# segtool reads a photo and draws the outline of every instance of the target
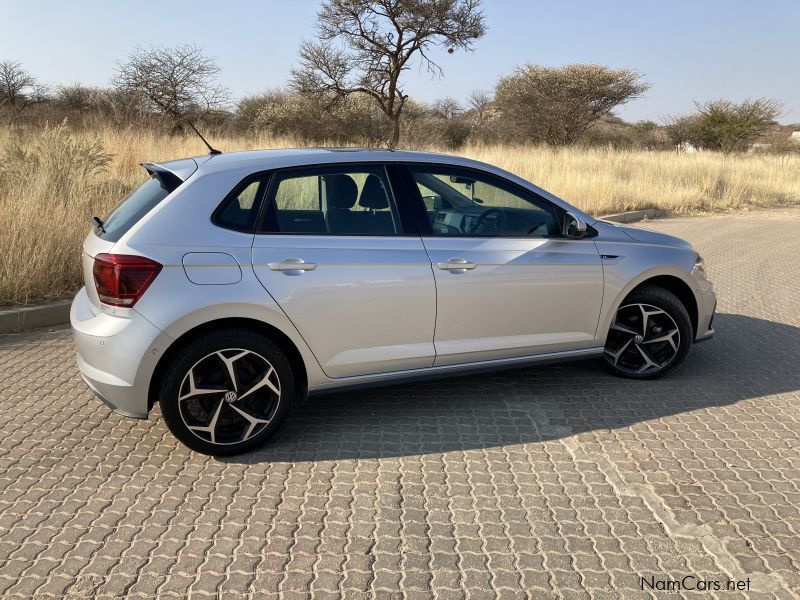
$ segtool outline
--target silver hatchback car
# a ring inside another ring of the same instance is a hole
[[[90,388],[117,413],[144,419],[157,401],[172,433],[193,450],[216,455],[236,454],[258,446],[277,430],[294,402],[310,394],[416,378],[600,356],[616,375],[644,379],[666,375],[683,361],[692,343],[711,338],[716,299],[699,254],[686,242],[671,236],[597,220],[529,182],[493,166],[453,156],[401,151],[346,149],[303,149],[242,152],[143,165],[150,177],[90,232],[84,243],[82,257],[85,284],[72,303],[71,315],[80,371]]]

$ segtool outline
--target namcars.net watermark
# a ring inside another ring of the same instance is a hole
[[[680,592],[685,591],[751,591],[751,578],[741,580],[729,579],[707,579],[693,574],[689,574],[679,578],[648,576],[639,576],[640,589],[646,591]]]

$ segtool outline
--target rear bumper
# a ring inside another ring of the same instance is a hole
[[[172,340],[133,309],[117,310],[114,314],[103,312],[90,302],[84,287],[76,296],[71,306],[70,319],[74,338],[78,351],[77,362],[81,375],[91,390],[114,411],[128,417],[147,418],[150,381],[158,359]]]
[[[82,378],[93,393],[114,412],[123,416],[132,418],[143,419],[147,418],[147,413],[131,412],[124,408],[126,406],[138,406],[132,386],[117,386],[104,384],[97,380],[89,377],[84,372],[88,367],[78,354],[78,363]],[[128,396],[133,392],[133,397]],[[113,396],[114,401],[110,400]]]

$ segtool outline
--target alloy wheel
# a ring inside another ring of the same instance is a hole
[[[674,360],[679,351],[681,341],[679,328],[676,322],[665,310],[649,304],[628,304],[618,309],[613,323],[610,328],[605,348],[605,358],[615,368],[628,374],[639,375],[652,373],[665,368]]]
[[[281,398],[281,384],[276,370],[266,358],[250,350],[232,348],[212,352],[194,364],[183,378],[178,395],[178,408],[184,424],[192,433],[205,442],[221,445],[235,444],[249,440],[267,427],[277,411]]]

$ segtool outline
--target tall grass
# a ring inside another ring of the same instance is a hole
[[[89,228],[88,219],[93,215],[105,215],[130,190],[146,178],[139,162],[160,161],[205,153],[205,148],[195,137],[171,137],[147,131],[102,128],[77,134],[61,126],[29,131],[0,130],[0,305],[28,304],[73,293],[81,284],[78,259],[81,243]],[[502,167],[532,181],[595,215],[642,208],[662,208],[675,214],[800,204],[800,158],[765,155],[724,155],[713,153],[686,154],[670,152],[623,151],[600,148],[569,148],[556,150],[544,147],[472,145],[458,153]],[[303,146],[301,140],[250,136],[213,139],[214,145],[224,151]]]

